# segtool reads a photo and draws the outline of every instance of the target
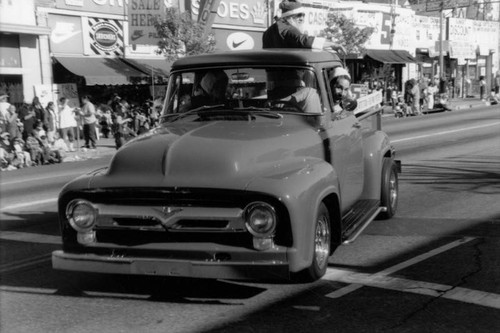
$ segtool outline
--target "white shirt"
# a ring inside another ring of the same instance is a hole
[[[9,115],[8,109],[10,105],[10,103],[6,102],[0,102],[0,118],[3,119],[8,119]]]
[[[76,127],[77,123],[73,112],[74,109],[68,106],[69,105],[64,105],[59,111],[59,118],[58,116],[59,124],[59,128],[65,128]]]

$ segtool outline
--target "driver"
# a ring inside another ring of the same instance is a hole
[[[192,97],[183,96],[181,103],[181,110],[188,110],[193,109],[207,105],[215,105],[224,103],[226,96],[226,92],[229,80],[227,74],[222,70],[213,70],[205,73],[193,93]]]
[[[305,70],[294,70],[283,72],[283,73],[279,82],[279,86],[276,90],[278,90],[278,98],[277,102],[287,102],[298,106],[303,112],[310,113],[322,113],[322,104],[317,90],[306,85],[306,81],[310,82],[314,78],[306,78],[309,72]],[[292,89],[285,97],[279,98],[279,90],[284,88]],[[276,91],[272,92],[276,95]]]

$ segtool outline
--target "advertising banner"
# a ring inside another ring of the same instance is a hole
[[[52,84],[53,98],[53,102],[58,102],[61,97],[66,97],[68,100],[68,105],[71,107],[79,107],[80,105],[79,97],[77,87],[75,83],[64,83],[60,84]]]
[[[53,91],[52,90],[52,86],[49,84],[44,84],[42,85],[36,85],[34,86],[35,96],[37,96],[42,106],[45,108],[50,101],[54,101]]]
[[[56,54],[83,54],[83,40],[81,18],[76,16],[72,16],[49,14],[48,19],[48,24],[52,31],[50,37],[50,43],[51,51]]]
[[[221,1],[222,0],[200,0],[200,6],[197,20],[199,24],[204,27],[205,33],[209,32],[217,14],[217,9]]]
[[[87,18],[88,24],[84,25],[85,29],[84,38],[85,54],[89,55],[116,56],[120,56],[124,54],[124,38],[122,21],[102,18],[92,18]]]
[[[421,16],[415,16],[414,24],[412,28],[415,33],[415,41],[418,46],[416,47],[425,48],[429,48],[434,47],[436,41],[439,40],[440,26],[440,21],[439,17]]]
[[[369,89],[367,84],[351,84],[351,91],[356,99],[358,100],[360,98],[368,95],[368,93]]]
[[[69,105],[72,107],[79,107],[80,105],[79,96],[77,90],[77,85],[74,83],[62,83],[64,84],[40,85],[35,85],[34,88],[35,94],[39,99],[43,107],[47,106],[48,102],[52,101],[57,105],[60,98],[65,96],[69,101]]]
[[[154,19],[160,17],[164,16],[165,9],[173,5],[172,0],[129,0],[128,14],[129,30],[129,44],[153,45],[157,45],[159,37],[154,26]]]
[[[262,49],[262,33],[254,31],[237,31],[230,29],[214,29],[215,36],[216,42],[216,48],[218,51],[237,50],[241,50]]]
[[[443,9],[451,9],[470,6],[470,4],[471,0],[427,0],[426,7],[426,11],[439,11]]]
[[[202,6],[206,7],[208,2],[212,4],[216,9],[211,10],[217,13],[213,22],[215,26],[224,26],[224,28],[232,28],[242,30],[259,30],[264,31],[267,27],[267,19],[268,13],[266,0],[249,0],[245,1],[231,0],[192,0],[190,6],[193,19],[198,21],[199,13],[203,10]]]
[[[75,10],[108,14],[125,15],[125,7],[130,0],[55,0],[55,5],[57,9]]]

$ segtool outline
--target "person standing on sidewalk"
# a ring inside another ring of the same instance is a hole
[[[54,135],[57,129],[57,115],[55,110],[56,106],[55,106],[54,102],[51,101],[47,103],[45,118],[46,122],[45,123],[48,142],[52,144],[54,141]]]
[[[500,71],[497,71],[494,81],[494,89],[495,95],[496,95],[500,94]]]
[[[480,92],[480,99],[483,100],[485,99],[486,82],[484,76],[480,76],[479,80]]]
[[[59,100],[60,106],[59,104],[58,125],[60,135],[66,143],[69,151],[73,152],[74,150],[75,130],[77,123],[75,118],[76,114],[75,109],[70,107],[68,104],[68,99],[65,97],[61,97]]]
[[[96,113],[96,109],[94,105],[90,100],[90,96],[86,95],[82,97],[83,106],[79,114],[82,116],[83,126],[83,134],[85,142],[85,148],[96,149],[96,140],[97,142],[96,127],[97,120]]]

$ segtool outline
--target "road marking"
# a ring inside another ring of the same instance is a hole
[[[46,244],[61,245],[62,241],[60,236],[36,234],[34,233],[10,231],[2,231],[0,234],[0,239],[4,241],[6,240],[11,241],[28,242],[42,244]],[[28,267],[33,266],[40,264],[44,264],[50,261],[51,257],[51,253],[46,253],[44,254],[11,262],[0,264],[0,274],[4,274],[7,273]]]
[[[413,140],[415,140],[427,138],[435,136],[448,134],[466,131],[476,129],[493,126],[500,125],[500,122],[496,122],[494,123],[488,124],[469,127],[453,130],[439,132],[423,135],[405,138],[399,139],[391,140],[391,143],[395,143]]]
[[[475,237],[465,237],[437,248],[428,252],[422,254],[398,264],[385,269],[377,273],[369,275],[373,278],[383,277],[428,259],[434,256],[476,239]],[[338,298],[357,290],[365,285],[358,282],[357,283],[346,286],[326,295],[326,297],[333,298]],[[329,268],[323,279],[333,281],[337,281],[346,278],[347,274],[334,269],[331,272]]]
[[[2,231],[0,234],[0,240],[6,240],[23,242],[27,242],[45,244],[62,245],[61,236],[47,235],[32,233],[27,232],[7,231]]]
[[[38,264],[45,264],[45,263],[50,261],[51,259],[51,253],[47,253],[49,254],[45,254],[33,257],[23,259],[19,260],[13,262],[0,265],[0,274],[4,274],[24,268],[34,266]]]
[[[0,208],[0,212],[3,212],[9,210],[14,210],[22,208],[30,207],[38,205],[42,205],[57,202],[57,198],[50,198],[48,199],[27,202],[26,202],[18,204],[7,206]]]
[[[60,173],[56,175],[52,176],[47,176],[35,177],[18,180],[2,182],[0,185],[3,186],[11,185],[15,185],[23,183],[38,181],[43,180],[47,180],[56,178],[67,177],[75,177],[83,173],[71,172],[67,172],[65,173]]]
[[[441,284],[417,281],[401,278],[379,275],[362,274],[355,273],[348,275],[341,279],[341,282],[350,283],[355,283],[352,285],[361,285],[403,292],[406,292],[434,297],[438,297],[473,304],[484,306],[496,309],[500,309],[500,294],[498,294]]]

